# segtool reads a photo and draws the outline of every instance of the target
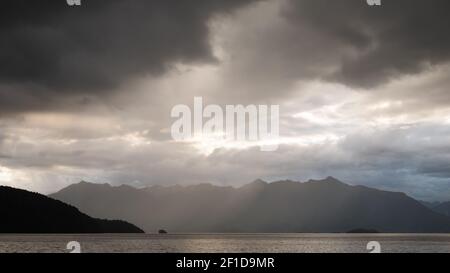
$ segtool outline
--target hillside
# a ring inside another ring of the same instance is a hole
[[[82,213],[76,208],[61,202],[39,194],[7,187],[0,187],[0,233],[142,233],[143,231],[137,227],[124,221],[114,220],[115,221],[96,219]]]

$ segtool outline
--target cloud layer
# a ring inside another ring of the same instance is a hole
[[[0,183],[47,192],[51,192],[82,179],[97,182],[125,183],[134,185],[212,183],[227,185],[239,185],[258,178],[304,180],[332,175],[348,182],[404,192],[423,199],[449,199],[450,113],[448,88],[450,80],[450,40],[447,34],[450,20],[447,15],[450,4],[444,0],[409,0],[383,1],[382,7],[369,7],[365,1],[286,0],[260,1],[200,0],[194,4],[181,1],[154,1],[86,0],[81,7],[68,7],[63,0],[32,1],[18,0],[4,3],[0,13]],[[205,139],[176,144],[170,137],[170,109],[177,104],[192,105],[194,96],[202,96],[206,104],[281,104],[280,150],[272,153],[261,152],[258,147],[227,146]]]
[[[135,0],[131,5],[128,1],[116,0],[107,1],[97,0],[84,1],[81,7],[68,7],[65,1],[55,0],[34,1],[18,0],[3,4],[0,13],[0,30],[2,38],[0,49],[0,82],[3,86],[0,100],[2,111],[9,110],[44,110],[47,104],[58,103],[60,98],[65,99],[74,95],[87,97],[115,90],[117,86],[134,78],[149,75],[161,75],[176,63],[207,63],[216,61],[211,51],[208,23],[211,18],[227,14],[240,7],[247,5],[252,1],[199,0],[193,5],[172,0],[157,0],[153,1]]]

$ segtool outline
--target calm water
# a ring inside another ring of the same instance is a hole
[[[129,252],[136,253],[142,252],[147,253],[179,253],[192,252],[196,253],[211,252],[215,253],[242,252],[254,252],[258,253],[273,252],[315,253],[340,252],[368,252],[366,248],[368,241],[377,241],[381,244],[382,252],[394,253],[411,252],[429,252],[450,253],[450,235],[408,235],[388,234],[378,235],[338,234],[263,234],[251,235],[247,234],[231,235],[217,234],[211,235],[206,235],[45,235],[0,235],[0,253],[33,252],[31,253],[69,252],[66,248],[68,241],[78,241],[81,245],[82,252],[90,253],[94,252],[119,253]]]

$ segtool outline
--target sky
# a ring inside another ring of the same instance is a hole
[[[259,178],[269,181],[289,179],[299,181],[333,176],[347,183],[403,192],[422,200],[450,201],[450,34],[449,0],[383,0],[381,6],[368,6],[365,0],[199,0],[194,1],[160,0],[149,1],[99,0],[82,0],[82,6],[68,6],[64,0],[16,1],[3,2],[0,11],[0,184],[51,194],[68,185],[84,180],[96,183],[125,184],[136,186],[212,183],[217,185],[238,186]],[[230,105],[280,105],[280,136],[276,139],[279,149],[268,153],[251,143],[226,143],[205,137],[179,142],[172,139],[170,129],[174,121],[170,114],[173,107],[180,104],[192,105],[195,97],[202,97],[205,104]]]

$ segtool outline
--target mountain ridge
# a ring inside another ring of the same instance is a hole
[[[149,232],[164,229],[170,232],[323,232],[344,232],[357,229],[377,230],[381,232],[406,233],[431,233],[450,232],[450,218],[433,212],[416,200],[403,193],[384,191],[362,186],[348,185],[333,177],[328,177],[322,180],[310,180],[306,182],[297,182],[289,180],[276,181],[270,183],[260,180],[238,187],[225,187],[208,184],[185,186],[155,186],[142,189],[125,189],[117,187],[103,187],[84,185],[87,189],[70,190],[65,189],[50,196],[75,205],[92,215],[114,217],[137,223]]]
[[[433,211],[440,213],[447,216],[450,216],[450,202],[443,202],[433,207]]]

